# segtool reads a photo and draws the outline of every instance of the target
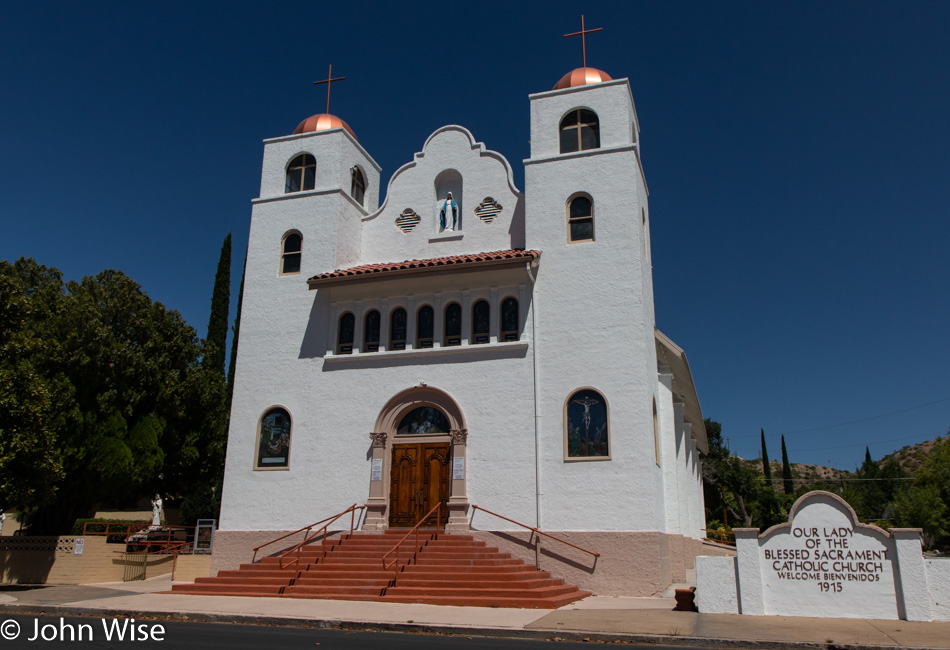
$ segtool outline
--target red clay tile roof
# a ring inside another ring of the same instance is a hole
[[[397,274],[437,267],[453,267],[483,265],[491,265],[519,260],[533,260],[540,257],[540,251],[534,250],[526,250],[510,249],[506,250],[419,260],[409,260],[401,262],[391,263],[368,264],[316,275],[310,278],[308,282],[311,286],[325,282],[367,276]]]

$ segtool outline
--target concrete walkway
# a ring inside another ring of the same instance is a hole
[[[760,648],[809,647],[864,648],[925,648],[950,650],[950,623],[783,617],[761,617],[674,612],[672,599],[656,598],[591,597],[556,610],[538,610],[398,604],[370,602],[184,595],[161,593],[170,589],[170,580],[166,577],[141,582],[70,586],[38,586],[32,589],[16,585],[0,586],[0,611],[25,614],[155,617],[163,619],[358,629],[381,629],[411,632],[438,632],[553,639],[582,639],[676,645]]]

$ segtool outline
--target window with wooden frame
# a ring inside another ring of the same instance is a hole
[[[280,274],[285,275],[296,274],[300,272],[301,266],[302,244],[302,236],[297,232],[290,232],[285,235],[281,243],[281,253]]]
[[[291,432],[291,419],[287,410],[279,407],[274,407],[265,412],[260,421],[258,429],[258,436],[255,460],[255,469],[288,469]]]
[[[313,155],[307,154],[302,154],[295,157],[290,163],[287,168],[285,183],[285,193],[290,193],[309,190],[313,190],[315,186],[315,177],[316,161]]]
[[[490,310],[489,303],[485,300],[479,300],[473,305],[472,312],[472,343],[477,344],[482,344],[489,343],[490,337]]]
[[[518,301],[512,297],[508,297],[503,301],[501,306],[500,335],[502,341],[515,341],[519,339],[519,308]]]
[[[610,458],[608,427],[609,412],[606,400],[600,392],[592,388],[582,388],[573,392],[567,400],[564,407],[565,429],[565,460],[585,459],[592,460],[606,460]]]
[[[337,354],[352,354],[354,337],[355,323],[355,318],[352,313],[348,312],[342,315],[339,320]]]
[[[461,306],[457,303],[450,303],[445,310],[444,333],[444,346],[457,346],[461,345],[461,325],[462,315]]]
[[[568,153],[599,148],[600,144],[599,129],[599,121],[596,113],[588,109],[578,108],[570,111],[562,120],[560,124],[560,153]]]
[[[362,352],[375,352],[379,351],[380,331],[381,320],[379,311],[375,310],[371,310],[365,317],[364,338]]]
[[[434,309],[427,305],[420,308],[417,313],[417,331],[416,348],[432,348],[434,339]]]
[[[573,243],[594,241],[594,230],[593,201],[587,194],[579,194],[570,199],[568,205],[568,242]]]
[[[362,206],[364,205],[364,201],[366,186],[365,178],[361,170],[358,166],[354,166],[351,170],[351,195],[354,200]]]
[[[407,325],[407,313],[405,309],[401,308],[397,308],[391,313],[390,332],[390,342],[388,350],[406,350]]]

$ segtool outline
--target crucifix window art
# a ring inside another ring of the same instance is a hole
[[[291,421],[288,412],[282,408],[273,408],[268,411],[261,420],[259,431],[258,448],[256,463],[256,469],[287,468],[289,463],[289,454],[291,427]]]
[[[608,433],[608,414],[606,400],[599,392],[589,389],[581,389],[572,394],[566,403],[566,458],[609,458]]]

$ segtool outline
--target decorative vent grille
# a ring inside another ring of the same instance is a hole
[[[485,223],[491,223],[503,209],[501,205],[496,202],[492,197],[486,197],[474,211],[477,217]]]
[[[422,218],[410,208],[406,208],[395,221],[396,226],[405,233],[409,233],[418,225]]]

